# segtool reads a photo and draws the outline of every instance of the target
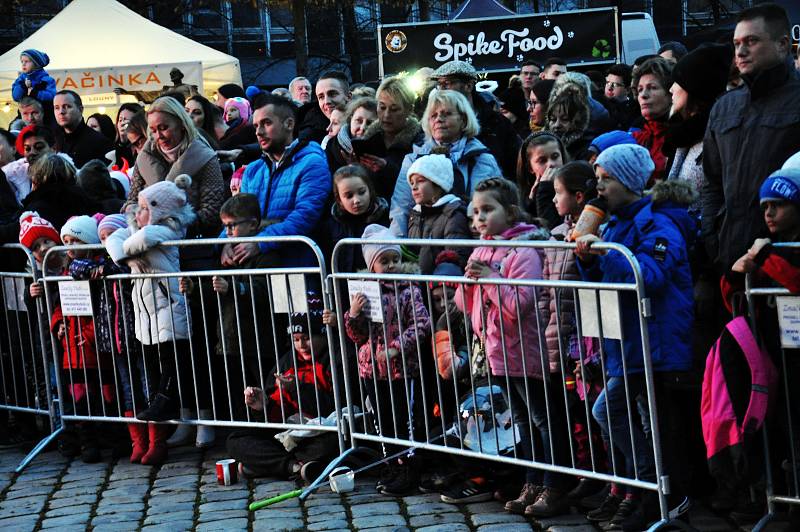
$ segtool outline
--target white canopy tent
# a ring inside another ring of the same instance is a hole
[[[57,81],[57,88],[70,88],[81,94],[113,95],[112,88],[118,86],[131,90],[157,90],[170,83],[168,72],[171,67],[178,66],[187,75],[183,83],[199,85],[207,95],[224,83],[242,84],[238,59],[187,38],[148,20],[114,0],[73,0],[46,24],[28,38],[0,57],[0,105],[12,103],[11,86],[18,75],[20,66],[19,57],[23,50],[32,48],[48,53],[51,62],[46,68]],[[202,79],[198,79],[197,68],[192,72],[192,65],[202,65]],[[100,99],[95,100],[114,105],[114,101]]]

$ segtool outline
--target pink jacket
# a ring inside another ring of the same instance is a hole
[[[455,300],[459,309],[467,313],[470,317],[474,333],[480,338],[485,314],[485,347],[488,361],[493,375],[526,376],[542,378],[542,362],[540,350],[540,325],[543,333],[548,321],[546,316],[537,316],[536,301],[544,295],[543,290],[530,287],[460,285]],[[502,248],[478,247],[471,253],[470,260],[486,261],[493,270],[492,278],[523,279],[541,279],[543,259],[540,251],[532,248]],[[498,240],[546,240],[549,236],[548,232],[535,226],[519,223],[493,239]],[[519,302],[519,320],[517,314],[517,298]],[[502,301],[502,315],[499,305]],[[502,316],[502,335],[500,321]],[[538,290],[535,299],[534,290]],[[503,347],[506,353],[504,360]]]

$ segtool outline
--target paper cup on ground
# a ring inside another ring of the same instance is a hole
[[[354,477],[355,473],[348,467],[342,466],[334,469],[329,475],[329,480],[332,491],[336,493],[344,493],[353,491],[354,487]]]
[[[224,459],[216,462],[216,472],[217,480],[219,485],[229,486],[238,482],[238,465],[235,459]]]

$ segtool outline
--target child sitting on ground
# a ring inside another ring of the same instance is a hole
[[[294,422],[301,425],[306,418],[328,416],[334,408],[330,362],[325,325],[322,321],[323,308],[320,296],[314,292],[307,292],[307,313],[292,313],[289,331],[292,337],[292,350],[282,356],[274,373],[274,385],[266,389],[259,387],[246,387],[244,394],[245,404],[254,411],[263,413],[268,423],[284,424]],[[300,477],[307,482],[312,482],[332,458],[338,453],[336,433],[324,432],[317,436],[295,440],[299,444],[289,452],[275,437],[279,430],[272,429],[244,429],[233,433],[228,437],[227,448],[229,455],[240,462],[240,471],[244,477],[276,476],[285,478]],[[289,417],[300,414],[301,419],[296,421]]]
[[[408,215],[408,238],[425,239],[472,239],[466,212],[466,203],[459,197],[451,193],[454,181],[453,164],[447,156],[440,154],[433,154],[420,157],[414,161],[408,171],[407,177],[415,204]],[[443,250],[440,246],[420,246],[419,251],[420,272],[424,275],[429,275],[434,271],[436,255]],[[454,249],[464,264],[469,256],[470,248],[459,247]]]

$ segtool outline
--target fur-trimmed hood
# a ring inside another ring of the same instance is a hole
[[[548,230],[544,228],[535,225],[523,223],[519,223],[505,231],[500,235],[490,238],[493,240],[514,240],[525,241],[550,240],[550,234]]]
[[[388,149],[396,148],[409,147],[422,138],[422,128],[418,120],[411,114],[407,119],[406,123],[403,129],[397,134],[393,143]],[[383,134],[383,129],[380,121],[376,120],[368,127],[364,134],[363,138],[368,139],[378,134]]]
[[[668,180],[657,183],[648,193],[654,205],[667,202],[671,202],[683,206],[688,206],[693,204],[698,198],[698,192],[692,182],[684,180]]]
[[[401,262],[397,274],[404,275],[415,275],[420,274],[419,264],[415,262]],[[369,274],[373,273],[365,268],[360,270],[356,273]]]

